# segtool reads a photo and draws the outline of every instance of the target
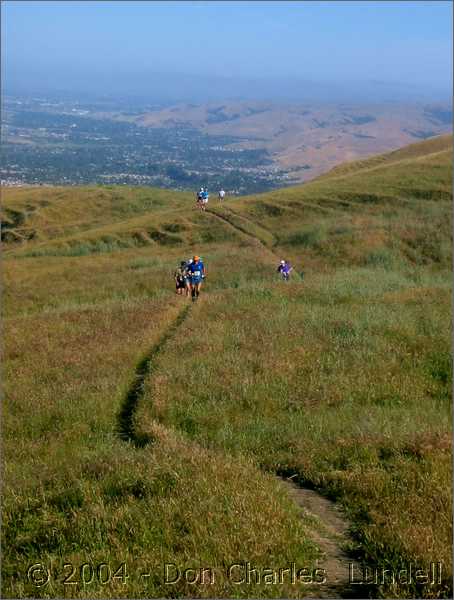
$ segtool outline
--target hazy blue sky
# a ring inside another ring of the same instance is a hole
[[[2,60],[7,79],[25,82],[47,78],[57,85],[60,78],[82,84],[85,76],[87,83],[101,73],[140,78],[141,73],[152,72],[201,76],[214,75],[225,77],[284,77],[326,82],[377,80],[449,89],[452,81],[452,3],[446,1],[370,2],[366,1],[344,2],[196,2],[56,1],[50,2],[5,0],[2,4]]]

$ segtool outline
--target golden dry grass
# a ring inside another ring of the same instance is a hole
[[[448,597],[451,593],[451,304],[451,166],[444,140],[434,140],[364,165],[349,166],[338,178],[322,178],[301,187],[233,200],[205,215],[194,210],[190,195],[155,190],[120,188],[40,188],[4,192],[3,212],[7,223],[4,259],[4,410],[3,597],[299,597],[309,594],[308,586],[233,584],[221,577],[212,585],[164,584],[161,567],[167,560],[188,567],[211,566],[222,571],[232,561],[250,561],[259,568],[285,566],[290,560],[311,567],[317,554],[308,530],[273,474],[289,474],[341,502],[352,521],[357,553],[370,565],[397,568],[411,561],[423,568],[431,561],[444,561],[442,586],[378,586],[369,593],[398,597]],[[188,301],[174,294],[172,273],[177,263],[195,252],[202,255],[209,269],[202,296],[178,329],[171,330]],[[152,355],[152,373],[145,381],[134,421],[138,433],[151,443],[141,448],[120,439],[117,420],[142,357]],[[63,563],[108,562],[113,568],[126,562],[131,578],[81,584],[66,586],[62,584]],[[51,582],[39,588],[27,579],[27,567],[37,561],[53,567]],[[276,279],[275,264],[282,255],[291,259],[297,271],[288,285]],[[137,575],[142,569],[151,572],[145,580]],[[21,238],[27,228],[36,235]]]

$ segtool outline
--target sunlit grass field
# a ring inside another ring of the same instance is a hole
[[[343,166],[304,186],[209,205],[210,212],[199,214],[190,194],[143,188],[108,187],[3,189],[4,368],[3,437],[3,597],[300,597],[321,592],[304,583],[234,582],[224,575],[230,564],[249,562],[259,569],[287,567],[290,562],[312,569],[318,557],[308,518],[303,518],[276,476],[281,474],[331,497],[343,506],[352,524],[355,555],[368,566],[398,570],[412,564],[427,571],[431,563],[442,563],[442,582],[395,585],[389,580],[366,591],[375,597],[450,597],[452,593],[452,429],[451,268],[452,138],[444,136],[377,158]],[[208,272],[200,300],[194,304],[174,292],[172,273],[179,262],[195,253],[202,255]],[[151,359],[131,415],[135,438],[123,439],[120,417],[141,361]],[[163,565],[168,562],[184,568],[214,568],[214,579],[165,583]],[[281,282],[275,271],[279,258],[289,258],[295,269],[291,282]],[[28,569],[39,562],[47,568],[42,580]]]

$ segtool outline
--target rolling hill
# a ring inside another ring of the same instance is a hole
[[[349,523],[348,556],[389,575],[355,587],[356,596],[449,598],[452,593],[452,443],[451,396],[452,136],[442,136],[365,160],[344,164],[306,184],[259,195],[210,202],[206,214],[195,209],[192,194],[147,188],[108,187],[4,189],[2,212],[4,291],[4,384],[3,597],[321,597],[346,596],[347,563],[339,580],[328,548],[346,541],[319,516],[298,507],[282,479],[335,501]],[[197,303],[175,294],[172,275],[178,262],[199,253],[207,264],[207,278]],[[275,573],[293,563],[313,574],[317,568],[325,569],[325,580],[265,580],[265,568]],[[435,579],[404,581],[390,576],[409,565],[428,571],[432,563],[443,564]],[[226,575],[233,565],[248,563],[261,575],[240,581]],[[295,266],[291,282],[280,281],[275,270],[282,256]],[[164,565],[196,570],[169,584]],[[204,567],[216,573],[207,583],[200,575]],[[28,567],[40,563],[45,569],[36,576]]]
[[[344,161],[364,158],[382,152],[389,151],[420,140],[452,131],[452,111],[447,107],[437,105],[381,104],[350,104],[332,105],[328,104],[282,105],[264,102],[227,102],[200,104],[178,104],[139,115],[127,116],[120,114],[108,115],[114,119],[128,120],[144,127],[155,128],[167,128],[190,127],[195,128],[210,136],[231,135],[244,139],[234,144],[231,148],[256,149],[265,149],[277,167],[291,171],[291,177],[297,181],[308,181]]]

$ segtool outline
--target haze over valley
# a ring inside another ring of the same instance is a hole
[[[198,104],[185,102],[169,104],[111,99],[90,100],[53,94],[45,96],[6,96],[2,118],[4,153],[1,177],[3,185],[46,184],[110,184],[149,185],[184,190],[206,184],[211,190],[222,186],[231,194],[255,193],[307,181],[343,162],[399,148],[406,144],[452,131],[452,107],[446,103],[315,103],[285,103],[258,101],[229,101]]]

